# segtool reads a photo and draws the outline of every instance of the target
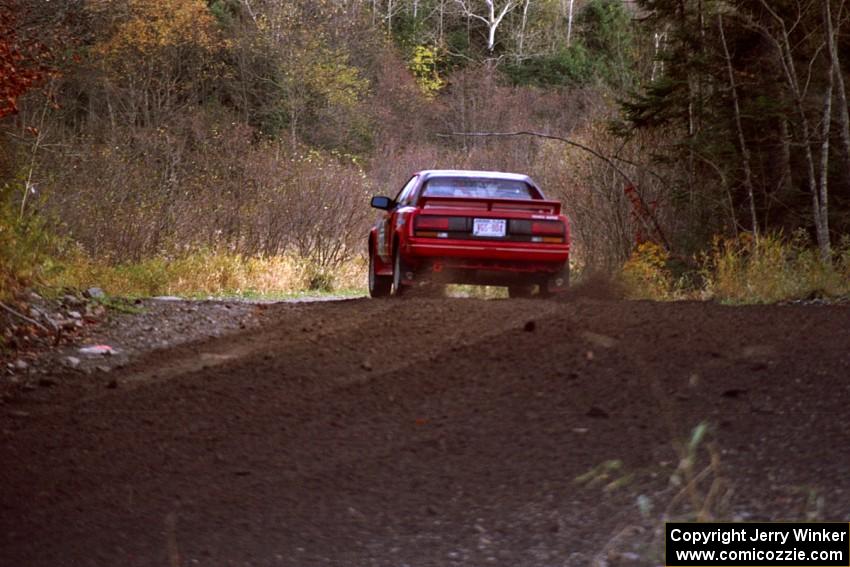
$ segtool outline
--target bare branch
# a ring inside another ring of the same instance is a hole
[[[0,302],[0,308],[2,308],[14,316],[18,317],[26,322],[36,326],[40,329],[47,333],[51,333],[49,329],[40,323],[33,319],[24,315],[2,302]]]
[[[482,16],[471,11],[464,0],[454,0],[461,8],[465,16],[474,18],[479,20],[483,22],[489,26],[490,23],[488,19]]]
[[[648,206],[637,185],[622,169],[615,164],[613,159],[583,144],[567,138],[555,135],[531,131],[518,131],[514,132],[457,132],[436,134],[440,137],[517,137],[528,136],[559,141],[584,151],[603,161],[617,173],[629,186],[633,188],[642,206],[651,220],[653,228],[667,250],[670,250],[670,245],[657,219]]]

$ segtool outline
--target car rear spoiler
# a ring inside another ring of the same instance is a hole
[[[480,198],[474,197],[452,197],[422,196],[419,204],[425,209],[469,209],[493,211],[519,211],[551,215],[561,214],[561,203],[557,201],[535,199],[529,200]]]

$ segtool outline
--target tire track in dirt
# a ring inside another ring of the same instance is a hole
[[[146,363],[165,368],[195,352],[227,353],[229,348],[251,348],[235,358],[158,381],[140,382],[32,419],[1,439],[0,488],[0,563],[22,567],[167,565],[169,548],[177,549],[186,564],[390,566],[489,565],[540,567],[590,564],[596,555],[648,544],[654,528],[631,540],[625,527],[644,527],[635,500],[643,494],[662,507],[676,495],[667,483],[679,460],[671,442],[685,438],[695,424],[706,420],[737,498],[724,513],[767,519],[801,517],[810,498],[797,487],[816,486],[826,519],[843,519],[850,501],[845,489],[847,458],[835,451],[850,442],[850,393],[845,380],[850,365],[850,309],[728,308],[713,305],[581,300],[564,302],[413,299],[270,308],[263,331],[164,354]],[[614,458],[631,480],[618,489],[576,484],[575,478]]]

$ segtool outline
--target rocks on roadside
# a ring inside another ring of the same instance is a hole
[[[30,345],[47,340],[58,343],[61,338],[71,336],[88,324],[94,323],[106,317],[107,308],[91,298],[99,297],[96,291],[93,296],[87,292],[81,294],[67,292],[53,300],[48,300],[33,292],[29,292],[19,297],[13,306],[18,315],[9,315],[3,332],[8,344],[12,349],[19,348],[23,345]],[[3,327],[3,321],[0,317],[0,327]]]
[[[106,295],[102,288],[96,287],[91,287],[85,290],[84,294],[87,298],[94,299],[105,299]]]
[[[103,305],[97,304],[87,304],[85,311],[85,316],[90,318],[94,318],[98,319],[102,317],[106,314],[106,309]]]
[[[72,294],[66,294],[61,297],[61,301],[65,306],[70,307],[78,307],[82,306],[86,303],[84,299]]]
[[[38,323],[27,322],[12,314],[5,316],[0,311],[0,337],[8,347],[7,358],[0,359],[0,405],[5,392],[45,394],[54,385],[49,381],[56,379],[58,385],[79,385],[91,375],[101,382],[100,386],[110,389],[122,386],[120,380],[114,379],[115,370],[141,354],[200,338],[211,332],[217,335],[257,325],[265,307],[248,302],[227,303],[181,300],[175,304],[150,300],[136,302],[142,309],[126,313],[86,296],[97,294],[68,291],[50,299],[27,295],[9,302],[14,310]],[[366,356],[364,370],[369,371],[374,363],[372,356]],[[66,375],[75,377],[67,383],[60,378]]]

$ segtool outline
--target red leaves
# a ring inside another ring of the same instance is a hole
[[[35,64],[37,58],[27,53],[18,38],[15,29],[15,19],[10,7],[0,8],[0,119],[6,116],[17,112],[17,99],[31,89],[39,85],[49,74],[49,70],[43,66]]]
[[[651,221],[657,209],[657,201],[647,204],[641,199],[634,186],[630,185],[624,188],[624,192],[632,206],[631,216],[635,224],[635,244],[639,245],[654,239],[647,236],[644,232],[644,226],[652,227]]]

